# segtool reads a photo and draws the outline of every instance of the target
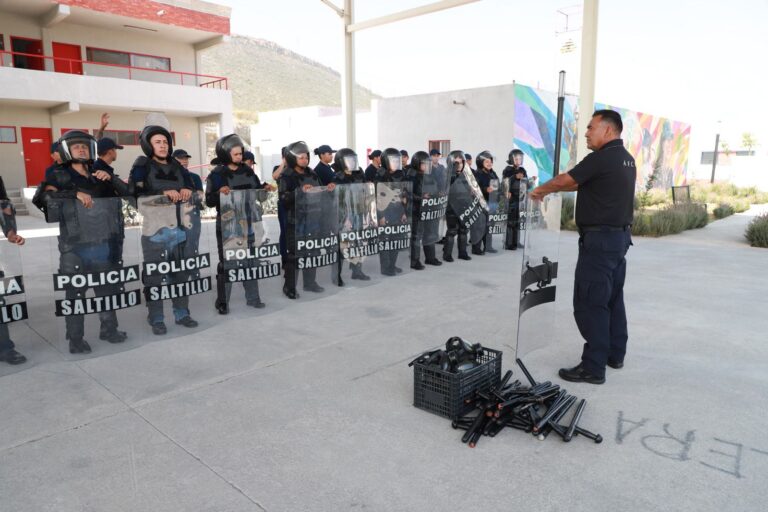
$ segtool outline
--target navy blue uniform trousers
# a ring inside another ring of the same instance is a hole
[[[586,342],[583,347],[582,362],[584,368],[590,373],[599,377],[604,376],[608,359],[618,362],[624,361],[628,336],[626,316],[623,293],[626,271],[625,255],[632,244],[630,230],[624,231],[584,231],[579,238],[579,252],[575,275],[575,281],[573,301],[575,319],[580,332]]]

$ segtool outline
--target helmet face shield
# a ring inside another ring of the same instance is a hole
[[[59,141],[59,154],[63,162],[88,163],[92,163],[97,153],[97,144],[95,138],[84,132],[78,131],[71,131],[64,134]]]
[[[392,171],[400,170],[402,167],[402,157],[400,156],[389,155],[387,158],[387,170]]]
[[[343,156],[344,171],[355,172],[358,168],[358,163],[357,156],[353,154],[349,155]]]
[[[428,175],[432,173],[433,165],[432,160],[428,158],[420,163],[420,172],[426,175]]]
[[[289,145],[286,150],[291,153],[294,157],[298,158],[302,154],[310,155],[310,150],[306,143],[302,141]]]

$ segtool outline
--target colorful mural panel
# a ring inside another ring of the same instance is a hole
[[[688,158],[691,128],[689,124],[596,102],[596,110],[610,108],[620,113],[624,126],[622,137],[628,150],[635,158],[638,171],[637,180],[637,187],[642,189],[649,188],[667,188],[686,184]]]
[[[540,184],[553,177],[557,105],[557,94],[518,84],[515,84],[515,106],[514,145],[525,153],[526,157],[524,165],[530,175],[538,175]],[[564,107],[563,136],[561,145],[560,172],[564,172],[575,166],[576,150],[576,125],[577,97],[566,95]]]

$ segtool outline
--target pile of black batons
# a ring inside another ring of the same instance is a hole
[[[544,440],[552,432],[558,434],[565,442],[569,442],[575,435],[581,435],[598,443],[602,443],[602,436],[588,431],[578,425],[587,402],[582,398],[576,408],[568,425],[559,424],[578,399],[550,381],[536,383],[520,359],[516,359],[517,363],[531,386],[524,385],[518,380],[510,383],[512,371],[507,371],[499,384],[485,391],[477,391],[464,403],[474,406],[475,410],[453,421],[452,428],[466,430],[461,442],[468,443],[469,447],[475,447],[481,436],[494,437],[506,427],[512,428],[531,433],[540,440]]]

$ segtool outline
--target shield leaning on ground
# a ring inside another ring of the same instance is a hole
[[[501,247],[506,247],[506,233],[507,229],[510,195],[510,181],[508,177],[500,181],[496,180],[491,180],[491,191],[487,202],[489,211],[487,230],[488,234],[501,241]]]
[[[422,179],[418,229],[417,237],[423,245],[431,245],[437,243],[442,236],[440,227],[446,213],[449,198],[450,180],[447,169],[441,165],[433,168],[428,174],[424,174]]]
[[[376,185],[376,204],[378,219],[378,235],[380,271],[391,270],[401,268],[403,272],[407,271],[410,267],[408,258],[410,253],[412,229],[412,209],[413,205],[412,188],[412,182],[381,182]],[[405,253],[402,266],[398,268],[397,264],[401,252]]]
[[[526,238],[522,261],[516,349],[516,357],[520,358],[536,350],[541,349],[556,342],[554,325],[555,311],[556,279],[558,275],[559,242],[560,234],[560,212],[562,199],[560,193],[547,195],[542,201],[528,201],[526,208]]]
[[[316,271],[316,280],[320,285],[330,284],[332,273],[336,272],[339,256],[338,223],[338,203],[337,190],[330,191],[327,186],[314,186],[305,191],[301,189],[295,190],[296,232],[296,264],[299,275],[303,274],[303,270]]]
[[[379,253],[378,234],[378,214],[376,204],[376,189],[373,183],[336,184],[336,191],[339,202],[338,211],[339,224],[338,229],[340,258],[352,265],[362,265],[361,269],[368,275],[378,274],[375,256]],[[346,273],[342,261],[342,275]],[[344,280],[350,285],[355,282]]]
[[[470,244],[480,243],[486,232],[486,217],[487,205],[474,177],[468,169],[464,169],[461,173],[457,175],[450,186],[449,203],[453,211],[457,216],[460,222],[467,231]]]

